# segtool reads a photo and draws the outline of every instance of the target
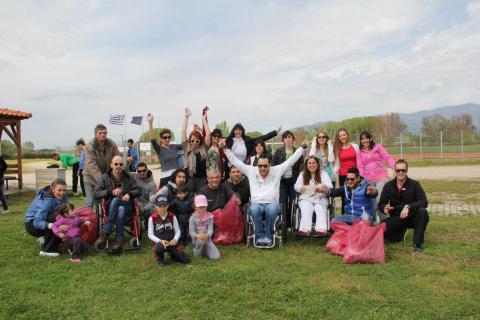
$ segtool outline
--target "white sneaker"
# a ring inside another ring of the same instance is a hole
[[[48,252],[40,251],[39,255],[42,256],[51,257],[55,257],[59,256],[59,253],[57,252]]]
[[[44,236],[39,237],[37,238],[37,242],[40,246],[44,246],[43,245],[45,242]]]
[[[9,210],[3,210],[3,215],[7,215],[9,212]]]

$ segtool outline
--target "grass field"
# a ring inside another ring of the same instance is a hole
[[[411,231],[407,243],[387,244],[387,263],[383,265],[343,265],[340,257],[331,255],[324,250],[325,240],[289,241],[284,249],[264,250],[247,248],[243,245],[220,247],[222,258],[216,262],[198,258],[186,266],[170,264],[162,269],[156,265],[149,241],[144,237],[142,250],[115,257],[93,252],[78,265],[70,263],[66,256],[47,258],[38,256],[39,249],[33,237],[27,235],[23,227],[23,216],[32,197],[31,193],[10,197],[11,214],[0,217],[0,275],[0,319],[241,319],[431,319],[478,319],[480,290],[480,217],[475,215],[439,217],[432,213],[426,236],[424,255],[413,255],[410,247]],[[434,198],[449,190],[449,184],[433,181],[425,181],[424,185],[430,198]],[[480,182],[467,181],[462,194],[471,196],[477,194]],[[80,199],[76,198],[73,202],[80,205]]]
[[[423,146],[422,149],[418,146],[415,147],[411,146],[403,146],[403,153],[406,154],[412,153],[413,154],[419,154],[421,150],[423,153],[436,153],[440,154],[441,150],[440,145],[435,146]],[[443,150],[444,153],[462,153],[461,145],[444,145]],[[480,145],[464,145],[463,150],[465,153],[470,152],[480,152]],[[386,147],[389,153],[394,154],[400,154],[400,147]]]

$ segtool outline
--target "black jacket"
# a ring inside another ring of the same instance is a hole
[[[247,157],[253,156],[255,154],[254,145],[255,141],[257,140],[261,140],[266,141],[276,136],[277,134],[276,130],[274,130],[264,135],[258,137],[252,138],[248,136],[243,136],[243,140],[244,140],[247,152]],[[227,146],[230,150],[231,149],[233,145],[233,136],[231,133],[226,139]],[[241,159],[239,160],[243,161],[246,159]]]
[[[390,215],[393,216],[399,215],[405,205],[410,205],[410,210],[415,211],[419,208],[427,208],[428,204],[425,192],[418,181],[411,179],[407,176],[406,180],[400,191],[398,190],[396,178],[386,183],[383,189],[379,203],[377,208],[384,213],[384,209],[389,201],[391,206],[395,208]]]
[[[107,202],[107,207],[110,202],[114,197],[112,191],[116,188],[114,181],[112,170],[111,168],[107,173],[103,174],[101,177],[100,183],[95,187],[94,195],[95,199],[100,199],[105,198]],[[129,193],[130,199],[129,203],[133,206],[134,199],[140,196],[142,191],[140,187],[136,183],[135,179],[129,174],[125,172],[122,172],[121,189],[122,187],[122,196]]]
[[[8,166],[7,165],[7,164],[2,156],[0,156],[0,178],[3,178]]]
[[[278,165],[286,161],[287,160],[286,155],[285,146],[281,148],[276,150],[274,154],[272,162],[272,166]],[[292,166],[292,176],[295,182],[299,174],[302,169],[304,158],[300,157],[298,161]],[[293,154],[296,150],[295,146],[293,147]]]
[[[249,185],[248,178],[244,176],[240,182],[239,184],[235,185],[231,182],[231,178],[225,182],[237,195],[240,199],[241,201],[241,205],[243,205],[249,202],[250,198],[250,189]]]

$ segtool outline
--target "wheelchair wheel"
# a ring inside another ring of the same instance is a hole
[[[140,249],[141,245],[140,242],[140,238],[138,238],[132,237],[129,241],[129,245],[131,249]]]

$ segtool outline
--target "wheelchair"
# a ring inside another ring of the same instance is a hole
[[[255,226],[252,218],[250,214],[250,206],[248,206],[248,211],[244,214],[245,236],[246,246],[249,247],[251,246],[262,249],[271,249],[275,247],[278,242],[278,248],[282,248],[286,240],[287,235],[286,228],[286,212],[283,207],[279,216],[278,215],[275,221],[274,226],[272,244],[269,246],[257,246],[255,239]],[[266,220],[263,218],[263,226],[265,227]]]
[[[129,247],[125,250],[138,250],[142,247],[140,241],[142,237],[142,224],[137,201],[135,198],[134,203],[134,209],[132,214],[127,215],[125,223],[124,230],[131,237],[128,243]],[[106,205],[106,200],[107,199],[103,198],[99,201],[95,201],[94,205],[96,214],[98,218],[97,231],[97,235],[102,231],[103,225],[108,222],[108,217]],[[105,247],[100,247],[95,244],[95,251],[106,251],[109,246],[108,239]]]
[[[327,234],[320,236],[315,235],[315,230],[316,214],[314,211],[312,218],[312,228],[310,231],[310,235],[305,236],[305,235],[298,234],[301,218],[301,211],[299,205],[299,199],[300,195],[298,192],[292,204],[291,215],[291,222],[292,226],[291,231],[292,237],[293,239],[303,237],[303,238],[308,237],[327,237],[331,235],[330,223],[335,217],[335,201],[333,197],[328,197],[328,204],[325,206],[327,210]]]

